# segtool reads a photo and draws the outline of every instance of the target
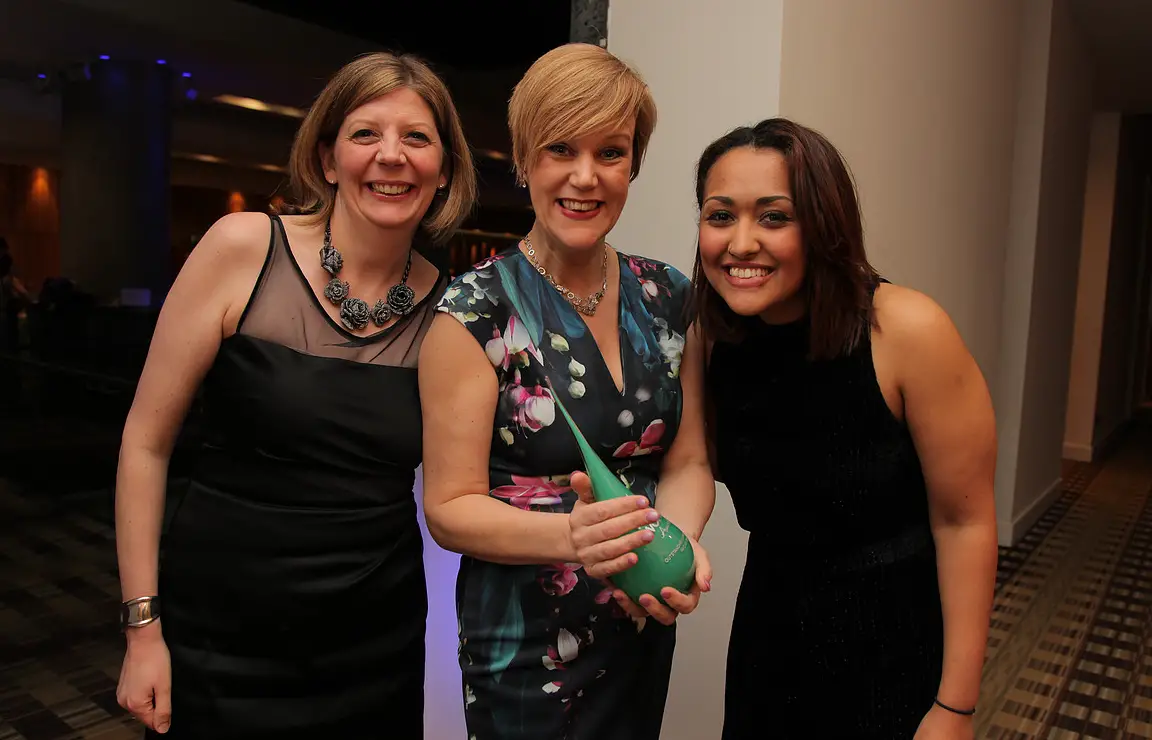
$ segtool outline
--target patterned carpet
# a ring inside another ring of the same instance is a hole
[[[983,694],[977,719],[977,737],[992,740],[1036,740],[1152,738],[1152,460],[1152,431],[1139,431],[1104,465],[1066,464],[1062,495],[1015,548],[1002,549]],[[0,740],[59,740],[140,738],[140,729],[116,704],[114,695],[123,645],[113,618],[118,596],[109,492],[32,497],[17,484],[0,480]]]
[[[1017,548],[1002,553],[1002,563],[984,676],[976,736],[990,740],[1069,740],[1073,738],[1123,739],[1152,737],[1152,507],[1152,433],[1145,429],[1135,432],[1126,445],[1102,466],[1077,465],[1067,472],[1064,493]]]
[[[0,740],[58,740],[78,738],[109,740],[141,737],[139,728],[116,704],[115,691],[123,645],[114,622],[119,595],[109,494],[70,496],[45,501],[45,497],[33,498],[0,483],[0,602]]]

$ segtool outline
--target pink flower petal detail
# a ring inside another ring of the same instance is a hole
[[[655,420],[646,428],[641,437],[640,442],[640,447],[652,447],[661,440],[666,427],[665,423],[661,419]]]
[[[620,458],[625,458],[633,455],[638,447],[637,443],[630,441],[622,445],[613,453],[613,457]]]

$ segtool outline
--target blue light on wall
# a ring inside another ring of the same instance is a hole
[[[157,62],[157,64],[163,65],[167,63],[166,60],[162,59],[158,59]]]
[[[197,90],[193,89],[188,89],[185,93],[186,98],[190,100],[194,100],[197,98],[198,94]]]
[[[189,78],[192,76],[190,72],[183,72],[182,75],[183,78]]]
[[[101,55],[98,57],[102,60],[110,60],[110,56],[108,55]]]

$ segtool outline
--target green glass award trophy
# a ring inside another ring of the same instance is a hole
[[[678,527],[662,516],[658,521],[645,527],[653,532],[653,540],[634,551],[639,562],[610,579],[636,603],[642,594],[649,594],[664,604],[660,591],[667,586],[686,594],[693,585],[695,577],[695,564],[693,548],[689,539]],[[634,495],[617,476],[613,474],[592,448],[554,391],[553,399],[576,439],[585,464],[586,472],[590,479],[595,500],[601,501]]]

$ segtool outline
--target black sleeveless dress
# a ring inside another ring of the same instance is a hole
[[[723,740],[767,740],[824,737],[848,740],[910,740],[933,702],[942,671],[943,632],[934,543],[929,526],[927,494],[919,460],[907,427],[890,412],[876,379],[869,338],[850,355],[829,361],[807,361],[808,321],[773,326],[753,318],[740,344],[715,344],[706,380],[716,411],[718,472],[731,492],[740,525],[750,533],[748,555],[730,638]]]
[[[446,283],[444,276],[407,317],[371,336],[350,335],[326,314],[291,254],[281,222],[274,218],[267,260],[235,335],[225,340],[203,384],[206,439],[189,487],[163,543],[160,577],[163,633],[171,653],[173,716],[168,738],[348,738],[422,738],[427,597],[413,483],[423,448],[416,365],[419,346],[433,318],[432,309]]]

